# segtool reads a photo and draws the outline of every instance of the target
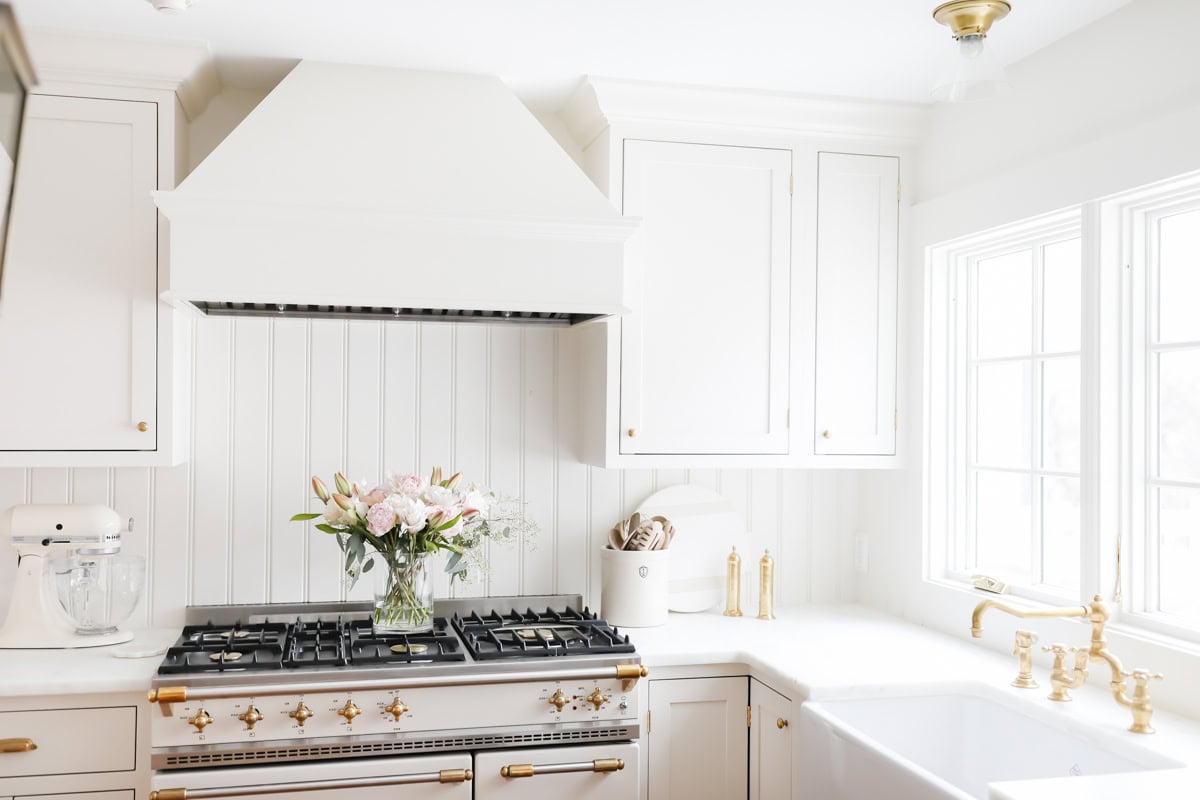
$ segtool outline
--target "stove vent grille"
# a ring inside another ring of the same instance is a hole
[[[595,741],[629,740],[638,738],[637,727],[616,728],[542,731],[499,734],[481,734],[415,739],[390,739],[379,741],[273,747],[238,750],[218,750],[189,753],[172,753],[154,756],[152,766],[157,769],[184,767],[303,761],[336,758],[378,756],[400,753],[486,749],[510,746]]]
[[[510,324],[545,326],[569,326],[604,316],[600,314],[487,310],[465,310],[395,307],[328,305],[306,305],[290,303],[269,304],[257,303],[196,301],[192,304],[204,314],[211,316],[254,317],[281,319],[305,318],[316,319],[431,321],[495,324]]]

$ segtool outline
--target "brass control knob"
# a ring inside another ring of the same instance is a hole
[[[296,708],[288,713],[288,716],[295,720],[299,726],[303,726],[308,719],[314,716],[314,712],[310,709],[301,701],[297,703]]]
[[[257,722],[262,721],[264,718],[257,708],[252,705],[243,713],[236,718],[246,724],[246,730],[252,730]]]
[[[557,689],[553,696],[548,701],[549,704],[554,705],[557,711],[561,712],[565,706],[569,703],[569,699],[562,693],[561,689]]]
[[[591,702],[598,712],[603,704],[611,699],[611,697],[606,695],[602,695],[598,687],[597,686],[592,693],[585,698],[586,702]]]
[[[187,720],[189,724],[193,725],[198,732],[202,732],[207,725],[211,724],[215,721],[204,708],[199,708],[195,715]]]
[[[398,697],[395,697],[390,705],[387,706],[382,710],[393,715],[394,720],[398,722],[403,714],[409,711],[409,707],[402,702]]]
[[[362,713],[360,709],[356,706],[355,706],[351,700],[347,700],[345,706],[338,710],[337,714],[343,717],[348,725],[352,723],[355,717]]]
[[[782,729],[788,728],[789,724],[788,720],[781,718],[777,718],[777,728]]]
[[[144,421],[139,421],[136,426],[136,429],[140,432],[147,432],[149,428],[148,422]]]

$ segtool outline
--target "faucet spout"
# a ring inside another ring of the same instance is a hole
[[[987,599],[978,604],[973,611],[971,633],[972,637],[979,638],[983,635],[982,618],[987,609],[994,608],[1019,618],[1048,618],[1071,617],[1085,617],[1091,614],[1092,609],[1086,605],[1040,609],[1021,608],[1003,603],[993,599]]]

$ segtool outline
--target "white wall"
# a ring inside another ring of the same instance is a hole
[[[870,573],[859,580],[859,596],[865,603],[966,639],[975,595],[936,588],[923,581],[922,397],[925,246],[1200,168],[1200,53],[1189,40],[1200,25],[1200,4],[1155,0],[1139,0],[1011,67],[1014,94],[1000,103],[938,108],[921,153],[912,219],[914,223],[901,273],[901,373],[905,378],[900,411],[909,467],[899,472],[862,473],[859,480],[863,501],[859,521],[871,544]],[[1134,637],[1111,633],[1112,649],[1128,663],[1166,671],[1171,678],[1155,688],[1155,703],[1200,716],[1200,658]],[[1010,651],[1015,621],[999,613],[989,620],[984,645]],[[1044,641],[1082,642],[1088,636],[1080,624],[1048,621],[1037,626]],[[992,35],[1002,38],[1005,22],[999,24]]]
[[[604,470],[577,464],[564,449],[571,410],[558,401],[557,378],[568,370],[559,332],[524,328],[405,323],[202,319],[197,324],[192,404],[192,459],[178,467],[154,469],[0,469],[0,508],[22,502],[102,502],[138,520],[127,549],[150,556],[149,602],[134,624],[179,625],[185,604],[338,599],[342,597],[336,545],[329,537],[287,518],[310,508],[308,476],[343,470],[353,478],[381,476],[384,469],[425,471],[439,464],[524,499],[541,532],[529,546],[494,549],[490,579],[460,594],[579,593],[598,604],[599,552],[610,526],[657,488],[688,481],[710,486],[733,500],[742,511],[755,556],[768,546],[777,559],[778,602],[847,601],[853,593],[847,542],[857,503],[852,475],[798,471]],[[11,590],[12,563],[5,560],[0,596]],[[755,587],[747,586],[745,606],[754,609]]]

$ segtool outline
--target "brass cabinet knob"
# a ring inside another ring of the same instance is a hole
[[[393,715],[394,720],[398,722],[403,714],[409,711],[409,707],[402,702],[398,697],[394,697],[391,704],[387,706],[382,710]]]
[[[193,725],[199,732],[203,732],[205,727],[214,722],[212,718],[204,708],[199,708],[195,715],[187,720],[189,724]]]
[[[292,711],[287,714],[296,721],[298,725],[303,726],[308,719],[314,716],[314,712],[309,709],[302,701],[297,703],[297,707]]]
[[[0,739],[0,753],[13,753],[30,752],[38,749],[35,741],[29,738],[19,737],[17,738],[10,738]]]
[[[631,427],[627,429],[627,435],[630,439],[631,438],[635,437],[636,433],[636,429]]]
[[[149,424],[145,421],[139,421],[136,426],[137,430],[140,432],[147,432],[149,428]]]
[[[589,695],[585,699],[586,701],[592,703],[596,711],[598,711],[604,703],[610,700],[610,696],[602,695],[598,687]]]
[[[831,438],[831,432],[828,430],[824,430],[821,434],[823,438],[827,439]]]
[[[354,718],[362,713],[360,709],[356,706],[355,706],[351,700],[347,700],[346,705],[337,711],[338,715],[344,717],[346,724],[352,724]]]
[[[789,724],[787,719],[779,718],[777,720],[777,726],[779,729],[783,729],[787,728]]]
[[[560,713],[567,704],[568,704],[569,700],[562,692],[559,688],[548,701],[549,704],[554,705]]]
[[[252,705],[243,713],[238,715],[237,719],[245,724],[247,730],[252,730],[257,722],[262,721],[264,718],[257,708]]]

